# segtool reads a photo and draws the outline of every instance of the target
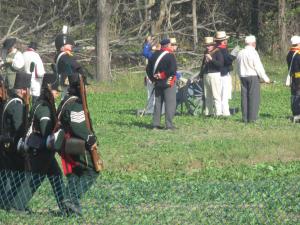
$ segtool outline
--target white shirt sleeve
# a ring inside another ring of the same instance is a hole
[[[260,59],[259,55],[257,51],[254,51],[254,56],[253,54],[254,58],[254,68],[256,71],[259,77],[262,79],[266,82],[270,82],[270,80],[266,73],[262,63]]]
[[[37,54],[36,61],[36,68],[35,66],[36,71],[35,72],[38,77],[42,78],[44,76],[45,72],[44,66],[40,56]]]
[[[19,51],[18,50],[14,57],[12,61],[12,67],[16,70],[21,70],[24,66],[25,63],[24,62],[23,54]]]

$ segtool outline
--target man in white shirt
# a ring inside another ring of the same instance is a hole
[[[260,79],[267,83],[270,83],[270,80],[265,71],[257,51],[256,50],[256,40],[255,36],[250,35],[245,38],[246,47],[238,53],[237,60],[237,67],[241,82],[241,100],[242,114],[242,118],[244,122],[253,122],[257,120],[259,108],[260,100]]]
[[[24,64],[24,69],[26,73],[31,74],[31,82],[30,93],[32,97],[32,102],[33,104],[40,95],[40,91],[42,82],[45,72],[44,66],[41,58],[39,54],[36,52],[37,48],[37,43],[35,42],[30,42],[28,46],[28,48],[23,54],[25,65]],[[34,63],[34,68],[32,72],[30,72],[30,68],[32,63]]]
[[[2,55],[2,63],[4,64],[5,72],[4,81],[6,86],[9,90],[10,97],[13,93],[13,86],[15,82],[16,72],[24,70],[23,69],[24,65],[24,61],[22,53],[16,48],[16,38],[8,38],[3,42]]]

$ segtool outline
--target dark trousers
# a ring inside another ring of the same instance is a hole
[[[291,98],[291,108],[293,116],[300,115],[300,95],[292,95]]]
[[[244,122],[252,122],[258,119],[258,115],[260,100],[260,85],[258,76],[250,76],[248,77],[241,77],[241,102],[242,114],[242,118]]]
[[[51,186],[55,196],[56,201],[60,209],[64,208],[63,207],[64,193],[64,185],[62,177],[62,173],[53,153],[49,152],[46,150],[41,150],[45,152],[39,153],[30,153],[29,160],[29,165],[30,174],[29,183],[31,195],[27,200],[27,204],[37,190],[39,188],[46,177],[49,179]]]
[[[73,204],[77,207],[77,209],[81,211],[81,207],[80,200],[84,194],[88,191],[96,180],[99,174],[97,173],[92,169],[85,169],[87,170],[83,170],[78,174],[71,174],[67,175],[67,179],[68,183],[66,189],[66,198]]]
[[[172,87],[166,88],[162,88],[156,87],[155,90],[155,103],[153,117],[153,126],[160,126],[161,114],[162,110],[163,102],[165,102],[165,120],[166,128],[172,128],[173,126],[173,119],[175,115],[176,109],[176,89],[175,85]]]

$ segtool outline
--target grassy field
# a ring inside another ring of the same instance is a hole
[[[300,129],[299,124],[294,124],[288,119],[291,114],[289,101],[290,97],[289,89],[283,86],[286,70],[285,64],[264,59],[268,75],[275,83],[268,85],[262,84],[260,114],[260,119],[254,124],[245,124],[241,122],[241,112],[227,119],[207,118],[200,116],[179,115],[173,120],[179,129],[175,131],[151,130],[151,116],[137,117],[135,111],[144,107],[146,95],[143,85],[143,75],[129,71],[119,74],[114,83],[89,86],[89,94],[88,99],[95,130],[100,142],[100,150],[105,163],[105,170],[91,190],[82,201],[85,211],[83,218],[63,218],[51,215],[47,209],[56,208],[53,196],[48,196],[49,188],[48,181],[36,195],[30,205],[34,213],[29,215],[21,213],[0,211],[0,224],[114,224],[300,224],[300,181],[299,177],[300,167],[300,146],[298,139]],[[238,89],[235,99],[230,102],[231,107],[240,107],[240,93]]]

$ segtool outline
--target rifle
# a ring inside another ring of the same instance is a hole
[[[88,109],[86,97],[86,91],[85,86],[82,75],[79,75],[80,83],[80,92],[82,100],[83,110],[85,115],[87,128],[93,133],[94,133],[91,122],[90,115]],[[89,152],[90,152],[91,157],[93,162],[94,168],[96,172],[101,172],[99,171],[103,170],[103,162],[100,155],[98,154],[96,145],[93,145]]]
[[[5,87],[4,81],[2,79],[0,82],[0,100],[1,102],[5,102],[7,99],[7,91]]]
[[[216,47],[215,49],[214,49],[210,52],[204,53],[204,54],[201,66],[200,71],[198,75],[199,78],[203,78],[203,70],[205,66],[207,63],[206,59],[205,58],[205,54],[210,54],[208,55],[212,56],[217,52],[220,50],[220,49]]]

